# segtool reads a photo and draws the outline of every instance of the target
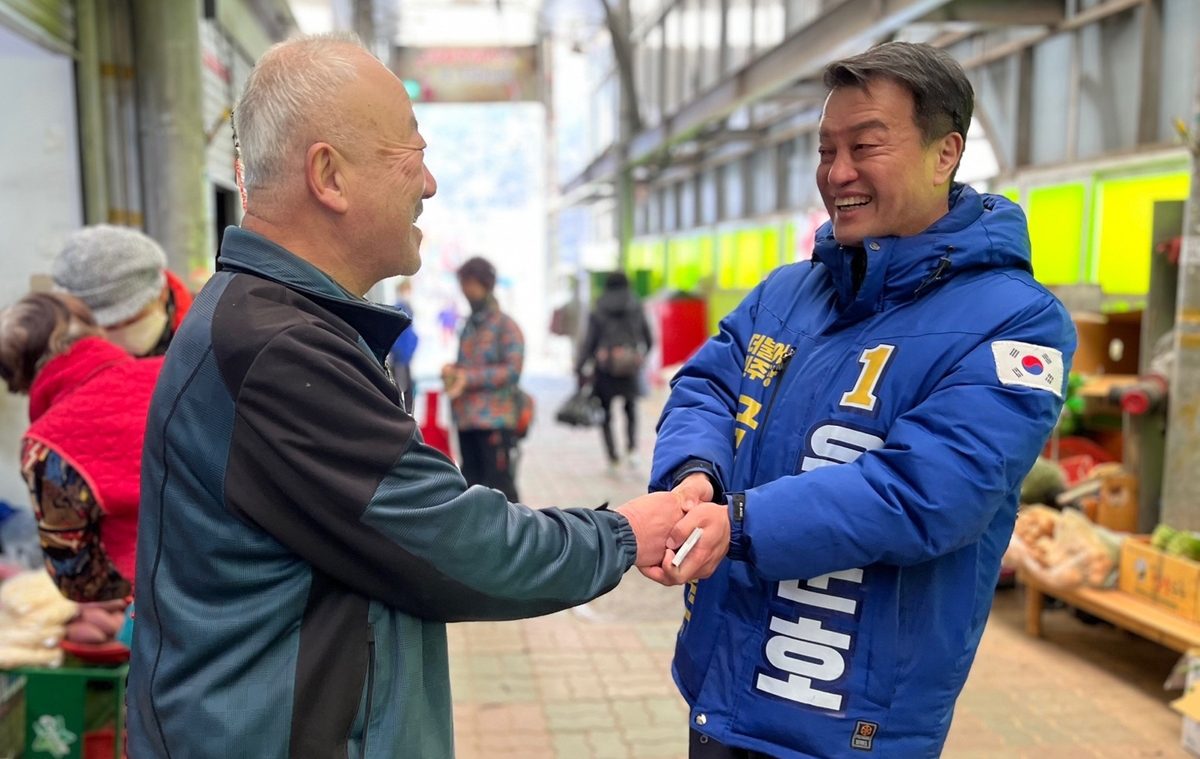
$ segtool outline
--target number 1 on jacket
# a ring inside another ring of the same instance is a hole
[[[874,412],[878,399],[875,393],[879,382],[896,349],[894,345],[882,344],[862,351],[859,361],[863,368],[853,389],[843,394],[840,403],[842,407]]]

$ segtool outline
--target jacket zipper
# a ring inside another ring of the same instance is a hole
[[[953,246],[948,246],[945,255],[939,258],[937,265],[929,277],[919,284],[913,294],[914,299],[918,299],[927,288],[939,281],[952,264],[949,255],[954,252]]]
[[[368,650],[367,697],[361,745],[362,749],[362,759],[367,759],[369,725],[372,713],[375,672],[375,636],[373,626],[368,626]]]
[[[754,463],[751,478],[752,484],[757,482],[757,473],[760,462],[760,452],[763,438],[766,432],[776,398],[783,382],[786,371],[795,354],[795,348],[789,348],[782,360],[775,376],[776,383],[767,405],[764,417],[754,444]]]

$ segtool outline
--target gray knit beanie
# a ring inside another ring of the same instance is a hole
[[[166,284],[164,269],[167,263],[165,253],[156,241],[132,228],[109,225],[95,225],[79,230],[68,237],[65,246],[53,265],[52,276],[58,288],[82,300],[92,311],[99,326],[108,327],[132,318],[160,296]]]

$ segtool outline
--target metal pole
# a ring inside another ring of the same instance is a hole
[[[79,52],[78,67],[78,92],[84,198],[85,220],[87,224],[107,223],[109,205],[106,166],[104,119],[105,112],[101,79],[101,64],[98,43],[96,0],[80,0],[76,6],[76,17]]]
[[[1191,189],[1184,216],[1184,238],[1180,259],[1174,345],[1176,356],[1170,381],[1168,423],[1162,518],[1164,522],[1181,529],[1200,530],[1200,70],[1195,75],[1195,97],[1189,135],[1192,163]]]
[[[625,268],[634,230],[634,200],[633,171],[628,159],[629,144],[641,127],[633,67],[632,42],[628,35],[628,30],[632,29],[630,0],[620,0],[618,10],[620,19],[619,30],[610,22],[610,33],[614,35],[613,43],[614,53],[619,70],[620,116],[619,148],[622,154],[620,173],[617,180],[616,193],[617,207],[615,216],[617,226],[616,235],[618,243],[618,269]],[[625,39],[616,38],[616,34],[625,34]]]
[[[143,185],[147,233],[164,245],[170,267],[180,274],[208,266],[206,226],[208,214],[203,118],[200,31],[200,5],[194,0],[133,0],[134,45],[138,100],[138,128],[142,154],[141,171]]]

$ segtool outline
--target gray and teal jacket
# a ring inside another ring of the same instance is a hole
[[[137,572],[138,605],[128,692],[128,753],[131,759],[334,758],[448,759],[454,755],[445,622],[526,618],[577,605],[612,589],[635,560],[637,542],[625,518],[603,509],[536,510],[507,502],[499,492],[467,485],[452,462],[424,444],[385,368],[383,359],[408,321],[402,313],[355,298],[314,267],[258,235],[233,227],[225,233],[219,271],[203,289],[169,349],[149,413],[143,465]]]

